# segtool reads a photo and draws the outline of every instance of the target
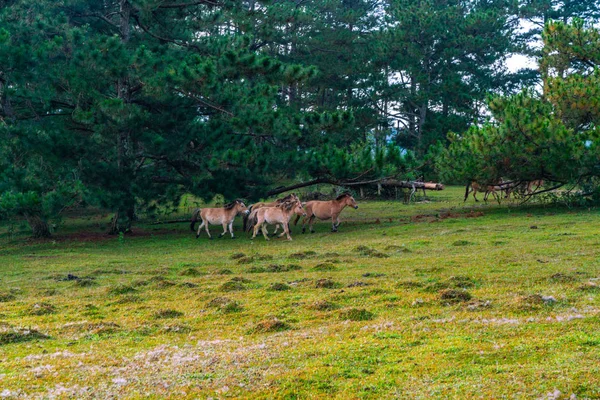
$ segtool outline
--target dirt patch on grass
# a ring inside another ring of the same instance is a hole
[[[230,259],[235,260],[242,259],[240,258],[246,257],[246,254],[242,252],[238,252],[240,253],[235,253],[230,256]]]
[[[303,268],[296,264],[283,265],[279,264],[271,264],[265,267],[259,266],[254,266],[248,269],[247,272],[252,273],[275,273],[293,271],[300,270]]]

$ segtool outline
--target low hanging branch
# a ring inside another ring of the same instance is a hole
[[[371,180],[357,182],[351,181],[342,181],[324,177],[309,181],[284,187],[279,187],[271,190],[266,193],[267,198],[268,197],[276,195],[293,190],[324,183],[344,187],[356,187],[378,185],[385,187],[390,187],[414,189],[439,190],[443,190],[444,188],[443,184],[431,182],[411,181],[403,181],[391,178],[382,178]]]

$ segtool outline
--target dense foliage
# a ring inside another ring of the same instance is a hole
[[[390,177],[413,178],[432,170],[427,162],[432,143],[446,143],[447,131],[462,132],[485,111],[483,103],[487,93],[509,93],[530,80],[531,74],[509,74],[503,61],[513,52],[524,51],[523,36],[517,32],[519,16],[546,18],[547,4],[464,0],[431,1],[379,0],[242,1],[106,0],[4,0],[0,4],[0,217],[23,216],[29,220],[36,236],[49,236],[48,220],[73,204],[98,206],[114,212],[110,232],[127,232],[138,213],[177,202],[185,192],[210,200],[215,194],[253,199],[264,196],[268,189],[295,181],[325,180],[339,183]]]
[[[465,134],[453,134],[451,144],[440,160],[440,167],[446,174],[447,179],[462,181],[494,182],[501,178],[516,182],[544,179],[558,186],[574,184],[584,187],[597,187],[597,181],[600,176],[600,137],[598,127],[600,120],[600,33],[598,29],[586,26],[582,20],[575,20],[570,24],[551,22],[547,24],[543,34],[544,45],[543,56],[540,61],[543,83],[543,93],[527,90],[509,97],[492,97],[488,103],[494,119],[472,126]]]

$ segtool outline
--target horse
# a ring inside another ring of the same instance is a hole
[[[292,193],[280,199],[278,199],[272,202],[258,202],[249,206],[249,212],[243,216],[243,228],[244,232],[248,232],[252,229],[254,225],[248,225],[248,221],[255,219],[256,211],[261,208],[266,207],[273,207],[283,203],[287,201],[300,200],[296,194]]]
[[[270,240],[266,228],[266,224],[280,224],[283,228],[283,232],[278,236],[280,237],[285,234],[288,240],[292,240],[288,227],[292,214],[296,214],[299,216],[306,216],[306,213],[300,201],[295,200],[282,203],[275,207],[263,207],[256,211],[256,223],[254,224],[252,240],[256,237],[257,233],[260,228],[266,240]]]
[[[523,181],[520,182],[516,185],[508,188],[506,198],[515,190],[522,195],[528,195],[530,196],[537,191],[540,187],[544,185],[544,180],[538,179],[539,180]]]
[[[348,193],[343,193],[334,200],[326,201],[311,201],[304,203],[307,215],[304,218],[302,222],[302,233],[305,233],[305,225],[308,220],[310,233],[314,233],[313,227],[314,219],[317,218],[321,220],[325,220],[331,218],[332,224],[332,232],[336,232],[340,224],[339,215],[346,206],[350,206],[358,210],[358,206],[354,198]],[[295,226],[300,218],[300,217],[298,216],[295,221]]]
[[[220,208],[209,208],[197,209],[193,212],[190,226],[192,233],[199,215],[202,221],[202,222],[197,231],[196,238],[199,238],[201,230],[204,227],[209,238],[212,239],[208,226],[209,224],[214,225],[222,225],[224,230],[219,236],[219,238],[224,236],[229,228],[232,239],[235,238],[232,228],[234,220],[238,213],[242,213],[247,214],[249,211],[242,200],[238,199]]]
[[[473,193],[473,197],[477,203],[479,201],[476,196],[476,192],[484,192],[484,200],[486,203],[490,193],[500,203],[499,197],[495,191],[501,191],[506,189],[503,185],[502,179],[500,179],[492,184],[486,185],[480,184],[476,181],[472,181],[467,184],[465,193],[464,202],[467,200],[470,193]],[[509,195],[507,193],[506,197]]]

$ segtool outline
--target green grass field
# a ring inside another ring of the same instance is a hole
[[[441,193],[429,193],[432,201],[408,205],[397,202],[361,202],[359,210],[345,209],[339,233],[329,233],[330,223],[319,223],[315,234],[302,235],[296,227],[292,241],[248,239],[236,224],[238,239],[195,239],[187,224],[141,225],[136,235],[119,238],[99,235],[105,226],[93,218],[71,222],[50,242],[0,236],[0,396],[22,398],[345,398],[571,398],[600,398],[600,244],[597,209],[561,209],[549,207],[462,203],[463,188],[449,188]],[[221,227],[210,228],[215,237]]]

